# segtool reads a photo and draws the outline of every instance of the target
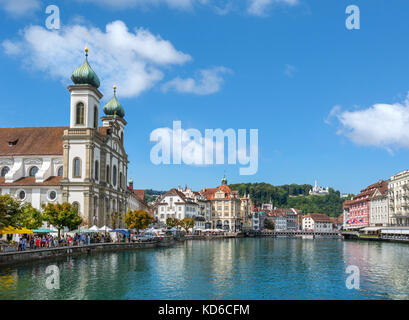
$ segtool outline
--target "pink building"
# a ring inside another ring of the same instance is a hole
[[[353,198],[353,200],[349,201],[349,217],[345,223],[347,229],[356,229],[370,226],[369,225],[370,209],[370,203],[371,197],[377,189],[382,187],[383,180],[369,186],[361,191],[358,195]]]

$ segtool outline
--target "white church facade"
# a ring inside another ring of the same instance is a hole
[[[88,63],[88,49],[86,49],[86,58],[83,64],[73,72],[71,78],[74,84],[67,87],[70,94],[70,127],[42,127],[0,128],[0,194],[10,194],[24,202],[31,202],[33,206],[40,209],[42,203],[55,202],[69,202],[76,206],[86,225],[96,225],[100,227],[104,225],[112,225],[112,216],[116,217],[116,226],[123,226],[122,219],[116,213],[125,213],[129,208],[138,209],[139,199],[127,187],[128,157],[124,147],[125,128],[127,124],[124,110],[116,98],[116,86],[114,86],[114,96],[103,108],[104,114],[101,118],[102,126],[99,126],[100,101],[103,95],[98,89],[100,85],[99,79]]]

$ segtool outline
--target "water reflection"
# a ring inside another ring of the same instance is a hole
[[[0,269],[0,299],[409,299],[409,277],[406,269],[409,264],[409,246],[402,244],[329,240],[275,239],[230,239],[211,241],[188,241],[171,248],[151,249],[70,257],[51,262],[39,262]],[[56,264],[60,269],[60,290],[49,290],[45,288],[46,275],[45,270],[49,264]],[[345,271],[348,265],[357,265],[361,275],[360,290],[348,290],[345,285],[347,275]]]

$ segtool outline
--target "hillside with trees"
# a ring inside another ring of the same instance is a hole
[[[145,192],[145,198],[144,200],[148,203],[152,201],[155,201],[158,196],[167,192],[163,191],[159,191],[150,189],[146,189]]]
[[[347,198],[341,198],[339,191],[329,188],[329,194],[320,196],[309,196],[309,190],[313,187],[308,184],[299,185],[295,184],[276,186],[266,183],[242,183],[240,184],[233,184],[229,185],[231,189],[239,191],[240,196],[245,194],[249,194],[258,207],[263,203],[270,203],[270,198],[275,207],[286,208],[296,208],[302,210],[303,213],[324,213],[330,216],[335,217],[339,216],[342,212],[342,204]]]

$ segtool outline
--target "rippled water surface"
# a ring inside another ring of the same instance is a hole
[[[389,243],[342,241],[334,240],[267,239],[250,238],[207,241],[188,241],[171,248],[151,249],[99,254],[66,258],[55,261],[41,261],[0,268],[0,299],[409,299],[409,245]],[[46,267],[53,264],[60,268],[60,290],[46,290]],[[350,265],[356,265],[360,271],[360,290],[348,290],[345,285],[348,275],[345,269]]]

